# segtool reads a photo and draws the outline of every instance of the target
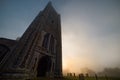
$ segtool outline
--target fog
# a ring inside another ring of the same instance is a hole
[[[73,1],[73,0],[66,3],[62,8],[61,13],[62,19],[61,17],[62,23],[62,30],[63,54],[63,69],[66,71],[70,72],[74,72],[78,73],[83,71],[81,70],[84,68],[88,68],[93,70],[96,72],[102,71],[104,68],[109,67],[111,68],[120,67],[120,23],[119,25],[120,19],[120,6],[117,5],[120,4],[120,2],[108,0],[102,1],[104,0],[98,1],[99,0],[83,1]]]
[[[63,68],[63,72],[72,72],[79,73],[83,71],[83,69],[87,69],[87,68],[96,72],[103,71],[105,67],[114,68],[119,67],[120,69],[120,1],[118,0],[58,0],[51,0],[53,5],[58,13],[61,15],[62,38],[62,42]],[[45,7],[49,0],[25,0],[27,1],[22,0],[18,1],[19,0],[10,0],[12,1],[6,0],[2,0],[0,4],[0,12],[1,10],[0,19],[0,37],[4,37],[12,39],[17,39],[15,38],[20,37],[33,20],[38,13]]]

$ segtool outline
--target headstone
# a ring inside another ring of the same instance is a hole
[[[84,74],[79,74],[79,80],[85,80]]]
[[[95,79],[98,80],[98,77],[96,73],[95,75]]]

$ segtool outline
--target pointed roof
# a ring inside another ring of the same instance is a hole
[[[47,11],[51,10],[58,14],[55,9],[52,5],[52,2],[50,0],[47,5],[44,9],[43,11]]]

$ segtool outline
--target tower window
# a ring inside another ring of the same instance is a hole
[[[42,45],[42,47],[47,48],[48,48],[49,38],[50,34],[48,32],[46,35],[45,33],[44,39]]]

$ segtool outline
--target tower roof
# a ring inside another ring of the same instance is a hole
[[[48,11],[51,10],[58,14],[55,9],[52,5],[52,2],[50,0],[47,5],[44,9],[44,11]]]

